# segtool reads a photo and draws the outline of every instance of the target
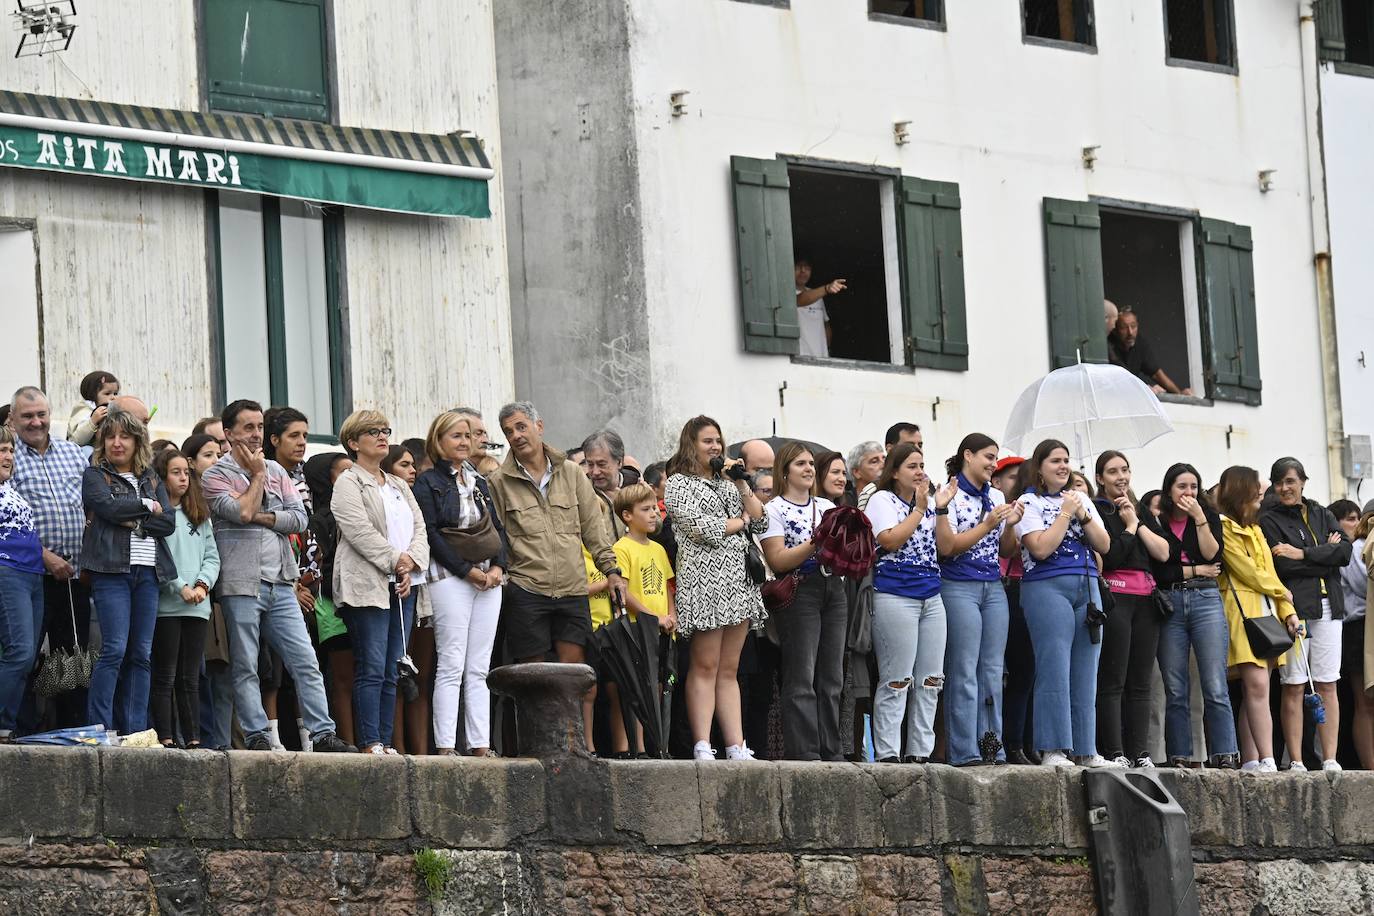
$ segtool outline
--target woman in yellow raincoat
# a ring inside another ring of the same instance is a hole
[[[1256,657],[1251,651],[1243,620],[1272,613],[1285,623],[1291,635],[1299,629],[1299,619],[1291,602],[1292,595],[1277,576],[1271,552],[1257,521],[1262,492],[1257,470],[1235,465],[1222,473],[1217,493],[1218,507],[1222,514],[1224,567],[1218,581],[1229,626],[1228,676],[1241,679],[1244,698],[1237,725],[1243,772],[1278,772],[1273,755],[1273,730],[1270,709],[1270,682],[1273,669],[1285,662],[1285,656],[1267,660]]]

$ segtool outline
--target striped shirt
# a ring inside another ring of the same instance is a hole
[[[130,530],[130,566],[137,566],[156,567],[157,553],[155,539]],[[136,495],[139,491],[139,480],[133,473],[121,473],[119,476],[129,483],[134,490]],[[151,509],[152,500],[143,499],[144,504]]]
[[[43,547],[70,560],[74,566],[78,565],[86,517],[81,492],[81,477],[89,462],[82,448],[66,440],[49,439],[48,448],[41,453],[16,437],[12,484],[32,510],[34,523]]]

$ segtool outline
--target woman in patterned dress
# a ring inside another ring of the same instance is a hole
[[[700,415],[684,424],[676,454],[667,463],[664,501],[678,539],[677,578],[678,634],[690,638],[691,662],[686,682],[686,700],[696,759],[714,759],[715,753],[709,741],[713,716],[720,726],[728,759],[753,759],[743,739],[737,670],[741,648],[750,625],[760,623],[766,616],[758,587],[749,579],[744,565],[749,532],[763,533],[763,507],[744,479],[732,480],[711,472],[711,461],[724,455],[724,442],[718,422]]]

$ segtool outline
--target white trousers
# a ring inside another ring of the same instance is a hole
[[[461,689],[464,704],[467,748],[490,746],[490,697],[487,680],[501,606],[501,588],[480,591],[464,580],[452,576],[427,586],[433,606],[433,622],[437,659],[433,701],[433,723],[436,747],[457,749],[456,736]]]

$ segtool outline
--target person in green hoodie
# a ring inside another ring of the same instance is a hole
[[[219,574],[220,562],[209,511],[196,474],[192,472],[186,458],[176,449],[166,449],[154,459],[154,470],[165,483],[175,518],[174,532],[164,539],[176,566],[176,575],[162,586],[152,649],[153,685],[151,694],[153,723],[163,746],[175,746],[178,732],[187,749],[200,749],[199,716],[199,674],[211,609],[209,594]]]

